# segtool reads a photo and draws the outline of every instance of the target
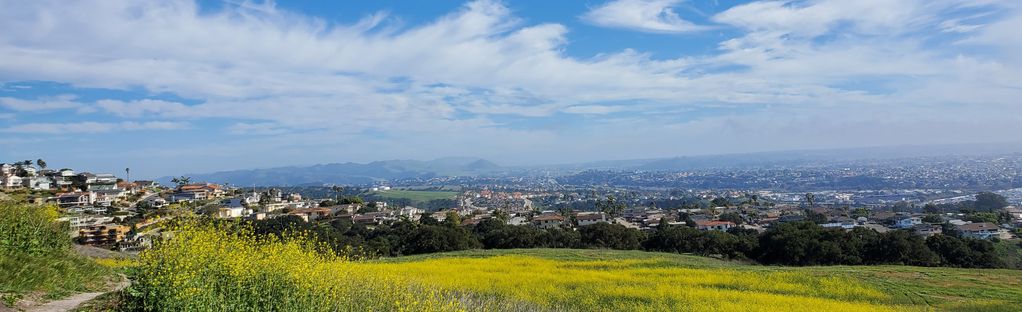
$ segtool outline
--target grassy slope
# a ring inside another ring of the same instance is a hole
[[[452,199],[456,198],[457,194],[456,192],[444,191],[422,191],[400,190],[389,190],[387,191],[381,191],[373,192],[370,194],[386,198],[403,198],[408,199],[414,202],[425,202],[437,199]]]
[[[891,303],[936,307],[942,310],[965,311],[1014,311],[1022,308],[1022,271],[1010,270],[933,268],[902,266],[832,266],[810,267],[781,267],[753,265],[688,255],[634,251],[546,249],[523,249],[519,250],[476,250],[385,259],[379,261],[390,262],[409,262],[442,258],[481,258],[506,255],[515,255],[567,261],[646,259],[656,258],[658,265],[701,269],[723,268],[740,271],[763,272],[800,271],[823,277],[837,276],[859,281],[891,296]]]
[[[113,276],[112,270],[76,253],[71,247],[71,239],[64,227],[54,223],[46,211],[47,207],[0,202],[0,300],[0,304],[12,305],[16,301],[24,297],[35,300],[46,300],[58,298],[77,292],[93,291],[103,289]]]

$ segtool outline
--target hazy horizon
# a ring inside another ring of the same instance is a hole
[[[513,1],[440,1],[412,5],[398,1],[308,3],[299,1],[251,2],[173,0],[146,2],[112,1],[1,1],[0,28],[11,30],[0,35],[0,160],[45,159],[55,166],[119,173],[130,166],[133,176],[146,177],[240,169],[397,159],[425,160],[454,156],[476,157],[511,166],[779,151],[1014,142],[1022,131],[1022,53],[1022,3],[1013,1],[718,1],[634,0],[583,2]]]

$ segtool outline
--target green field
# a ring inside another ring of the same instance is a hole
[[[402,190],[389,190],[385,191],[378,191],[367,193],[370,195],[388,199],[407,199],[413,202],[426,202],[439,199],[455,199],[458,193],[449,191],[424,191]]]
[[[309,245],[309,239],[299,236],[294,239],[260,238],[244,230],[240,233],[209,225],[186,223],[175,231],[174,237],[141,255],[135,271],[133,291],[122,302],[145,310],[408,311],[872,311],[1018,311],[1022,301],[1022,271],[884,266],[784,267],[755,265],[698,256],[636,251],[561,249],[477,250],[370,260],[337,256],[332,253],[321,253],[324,246]]]
[[[420,277],[427,282],[431,276],[445,275],[435,270],[416,271],[413,264],[424,264],[428,267],[456,267],[463,270],[504,258],[554,260],[556,268],[563,268],[567,271],[580,265],[588,266],[594,263],[611,264],[604,267],[597,265],[590,269],[609,276],[646,274],[648,269],[664,269],[668,272],[685,272],[698,275],[707,272],[731,275],[751,274],[748,283],[759,283],[760,277],[768,279],[772,276],[798,276],[793,283],[803,282],[812,285],[814,280],[835,278],[853,285],[859,283],[866,294],[876,291],[882,296],[870,298],[837,295],[841,291],[802,294],[790,293],[780,289],[743,289],[742,281],[720,282],[707,282],[720,291],[745,290],[752,294],[759,292],[811,298],[834,298],[853,303],[858,302],[876,304],[882,307],[893,307],[897,310],[930,309],[953,311],[1022,311],[1022,271],[1014,270],[936,268],[901,266],[850,266],[784,267],[753,265],[696,256],[636,251],[550,249],[522,249],[518,250],[477,250],[384,259],[378,262],[395,264],[394,273]],[[505,277],[490,277],[495,279],[487,282],[488,286],[509,283]],[[527,267],[516,273],[526,276],[534,274],[552,274],[548,272],[533,272]],[[463,283],[472,290],[486,292],[462,282],[452,282],[450,287],[457,288]],[[564,275],[562,279],[579,279],[580,272]],[[566,283],[565,287],[574,291],[585,286]],[[616,287],[611,280],[602,287]],[[601,298],[611,304],[615,303],[615,299]],[[479,259],[477,264],[466,259]],[[463,272],[470,276],[476,272]],[[481,275],[475,279],[487,279]],[[569,305],[564,308],[578,308]]]

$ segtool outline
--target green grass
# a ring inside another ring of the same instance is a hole
[[[55,207],[41,206],[0,202],[0,297],[3,305],[12,305],[23,297],[38,297],[42,299],[55,299],[72,293],[102,289],[113,276],[112,270],[101,266],[89,259],[75,253],[71,246],[71,241],[66,225],[54,221],[57,214]]]
[[[553,249],[513,249],[509,250],[474,250],[383,259],[377,260],[381,262],[415,262],[431,259],[454,258],[484,258],[508,255],[533,257],[570,262],[609,260],[656,259],[657,261],[642,265],[656,267],[675,267],[701,269],[719,268],[740,271],[769,273],[784,272],[800,272],[822,277],[840,277],[858,281],[890,295],[892,304],[934,307],[939,310],[958,311],[1016,311],[1022,308],[1022,270],[937,268],[902,266],[837,266],[791,267],[764,266],[689,255],[636,251]]]
[[[455,199],[458,193],[449,191],[423,191],[401,190],[388,190],[386,191],[382,191],[370,192],[369,194],[383,198],[400,199],[407,199],[416,202],[426,202],[439,199]]]

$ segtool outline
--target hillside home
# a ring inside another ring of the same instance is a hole
[[[920,224],[916,225],[912,228],[913,232],[920,236],[927,237],[933,236],[938,234],[942,234],[943,230],[942,225],[933,224]]]
[[[114,224],[103,224],[99,225],[92,225],[84,227],[79,230],[78,242],[83,245],[94,246],[110,246],[124,240],[130,228],[126,226]]]
[[[697,229],[704,231],[712,230],[717,231],[726,231],[736,226],[735,222],[727,221],[711,220],[713,221],[696,221],[696,225]]]
[[[144,202],[150,206],[152,208],[161,208],[167,205],[167,201],[164,199],[158,196],[150,196],[145,199]]]
[[[418,220],[421,218],[421,214],[425,213],[425,209],[422,209],[410,206],[405,207],[398,211],[399,217],[406,217],[412,220]]]
[[[92,205],[95,201],[95,197],[94,193],[90,192],[73,192],[67,193],[58,194],[56,198],[59,207],[65,208],[70,207]]]
[[[307,208],[303,209],[296,209],[288,213],[291,215],[299,216],[300,217],[307,222],[322,219],[332,218],[333,214],[331,210],[327,208]]]
[[[596,212],[594,213],[580,213],[576,216],[576,220],[579,226],[585,226],[603,222],[606,223],[607,219],[605,214],[601,212]]]
[[[910,229],[917,225],[921,225],[923,223],[921,217],[904,217],[896,220],[894,226],[894,227],[904,229]]]
[[[252,212],[248,209],[242,206],[235,206],[233,207],[224,207],[218,208],[217,215],[218,218],[240,218],[246,216]]]
[[[1006,239],[1010,239],[1010,234],[1005,230],[992,223],[986,222],[979,222],[975,223],[971,223],[957,226],[957,228],[963,237],[971,238],[984,239],[997,238]]]
[[[200,200],[205,200],[207,197],[207,193],[203,191],[197,191],[193,192],[176,192],[170,195],[168,199],[171,203],[184,202],[188,202]]]
[[[22,178],[24,187],[29,188],[33,190],[51,190],[52,186],[50,178],[45,176],[34,176],[36,177]]]
[[[548,229],[560,227],[565,223],[566,219],[559,214],[549,213],[551,214],[542,214],[533,218],[533,224],[540,228]]]
[[[8,175],[3,177],[0,181],[0,186],[5,190],[10,190],[19,189],[23,187],[23,180],[20,176]]]

